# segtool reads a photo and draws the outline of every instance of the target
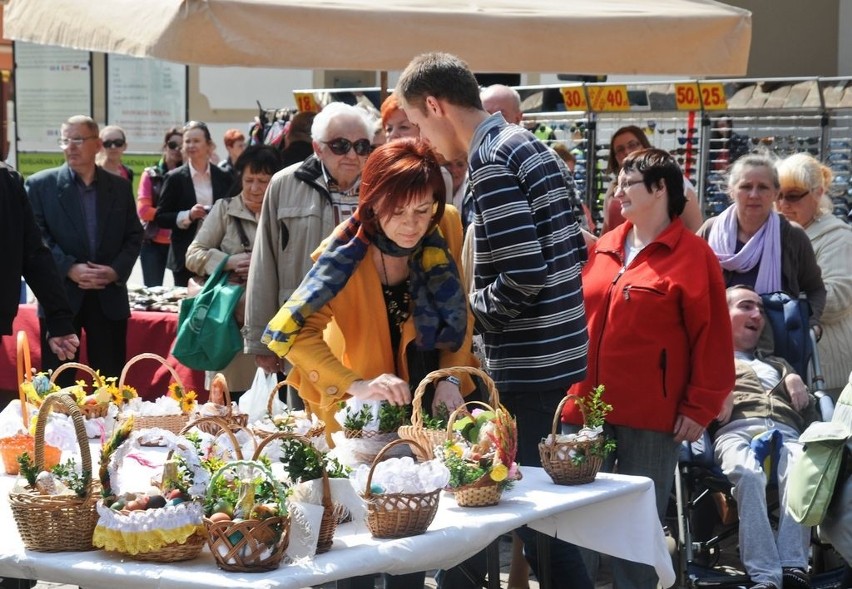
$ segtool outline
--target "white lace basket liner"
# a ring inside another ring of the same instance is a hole
[[[115,511],[103,502],[98,503],[97,508],[100,518],[94,532],[93,543],[97,547],[134,556],[161,551],[170,544],[182,545],[192,541],[194,536],[200,536],[203,545],[204,530],[203,519],[203,505],[198,501],[192,500],[177,505],[137,511]],[[172,451],[183,457],[193,477],[192,485],[188,489],[188,494],[193,497],[204,497],[211,476],[202,466],[194,447],[186,440],[169,431],[160,429],[147,429],[143,431],[133,431],[128,439],[116,449],[110,459],[109,470],[111,485],[116,492],[122,488],[119,468],[133,451],[137,451],[152,439],[160,439]],[[166,554],[164,560],[170,560]]]

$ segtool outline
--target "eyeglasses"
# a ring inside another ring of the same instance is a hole
[[[173,141],[167,141],[166,146],[171,150],[179,150],[181,147],[181,142]]]
[[[627,143],[623,145],[617,146],[614,150],[616,154],[621,155],[626,153],[630,153],[642,147],[642,144],[636,140],[632,140]]]
[[[640,178],[641,179],[629,180],[615,184],[615,193],[620,191],[625,192],[631,187],[637,184],[644,182],[644,179]]]
[[[809,194],[809,190],[799,194],[789,193],[779,193],[777,199],[778,203],[783,200],[789,203],[796,203],[800,201]]]
[[[63,149],[73,145],[78,147],[83,145],[85,141],[92,139],[97,139],[97,136],[88,136],[90,137],[74,138],[66,138],[64,137],[57,140],[57,144]]]
[[[115,139],[113,140],[104,140],[103,143],[104,148],[108,149],[113,148],[122,148],[125,144],[125,139]]]
[[[335,155],[342,156],[348,154],[352,148],[358,156],[366,156],[370,154],[372,150],[372,145],[368,139],[360,139],[353,142],[345,138],[336,138],[329,141],[323,141]]]

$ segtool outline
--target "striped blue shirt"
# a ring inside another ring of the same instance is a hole
[[[474,266],[474,291],[471,295],[471,305],[476,321],[476,330],[483,336],[487,367],[499,390],[508,393],[565,389],[585,377],[588,340],[582,294],[581,265],[586,256],[584,241],[572,211],[573,202],[553,152],[522,127],[507,124],[497,112],[479,125],[472,139],[469,156],[469,177],[473,192],[475,249]]]

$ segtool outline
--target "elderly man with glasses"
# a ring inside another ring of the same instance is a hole
[[[119,375],[125,363],[127,322],[130,310],[126,284],[140,251],[143,231],[137,215],[130,182],[95,165],[95,159],[102,146],[97,123],[87,116],[79,115],[70,118],[61,126],[59,144],[67,161],[64,165],[36,173],[26,181],[26,188],[37,223],[58,267],[73,314],[73,325],[78,336],[85,329],[89,364],[103,375]],[[49,345],[44,310],[39,307],[43,369],[58,368],[60,359]],[[68,372],[58,378],[62,386],[73,385],[74,373]]]
[[[360,174],[370,152],[374,124],[364,109],[341,103],[331,103],[315,116],[311,130],[314,153],[303,162],[294,164],[274,175],[268,187],[261,212],[248,278],[246,311],[244,328],[245,352],[256,356],[257,365],[269,373],[283,371],[283,362],[261,343],[261,337],[269,321],[289,298],[313,264],[311,254],[324,238],[341,222],[349,218],[357,206]]]

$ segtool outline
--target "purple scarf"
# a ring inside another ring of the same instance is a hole
[[[716,255],[723,269],[735,272],[748,272],[759,264],[755,287],[757,294],[777,292],[781,290],[781,265],[780,220],[778,213],[772,212],[756,234],[752,236],[739,252],[736,252],[738,225],[736,214],[736,205],[732,204],[721,213],[711,228],[708,238],[708,243]]]

